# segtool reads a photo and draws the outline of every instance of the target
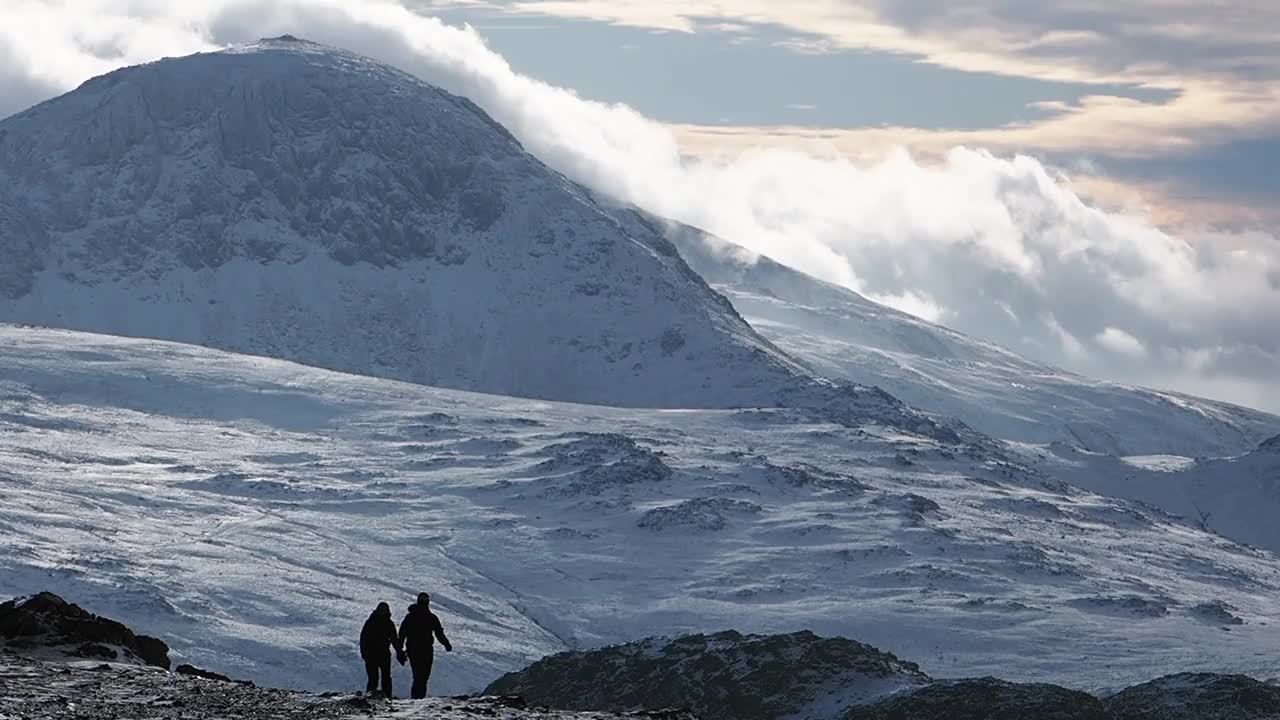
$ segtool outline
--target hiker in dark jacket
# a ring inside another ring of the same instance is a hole
[[[360,652],[365,664],[368,679],[366,690],[371,694],[378,690],[380,680],[383,694],[388,698],[392,697],[391,657],[390,648],[395,647],[398,656],[402,653],[401,642],[391,615],[390,606],[385,602],[381,602],[365,622],[360,635]]]
[[[430,596],[426,592],[418,594],[417,604],[409,606],[408,613],[401,623],[399,634],[399,639],[412,667],[413,679],[411,699],[421,699],[426,697],[427,686],[432,669],[434,654],[434,644],[437,639],[447,652],[453,651],[451,644],[445,635],[439,618],[429,610]]]

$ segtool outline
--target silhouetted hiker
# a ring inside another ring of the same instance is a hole
[[[430,598],[429,593],[419,593],[416,604],[409,606],[407,614],[400,626],[399,638],[412,666],[413,680],[411,695],[412,700],[426,698],[427,686],[432,669],[434,654],[434,643],[437,638],[448,653],[452,651],[451,644],[445,635],[439,618],[429,610]]]
[[[380,679],[383,693],[388,699],[392,697],[391,657],[390,648],[394,646],[398,656],[402,654],[401,643],[396,627],[392,619],[390,607],[386,602],[381,602],[365,622],[360,635],[360,652],[365,664],[368,679],[366,690],[371,694],[378,690]]]

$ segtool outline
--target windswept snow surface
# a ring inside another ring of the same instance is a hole
[[[882,388],[916,407],[960,419],[988,435],[1024,442],[1066,442],[1092,451],[1118,455],[1174,454],[1196,456],[1235,455],[1280,432],[1280,417],[1227,403],[1093,380],[1018,356],[1007,349],[956,332],[874,302],[846,288],[827,283],[688,226],[667,224],[667,235],[694,269],[729,300],[754,328],[785,351],[824,374]]]
[[[1280,563],[1271,552],[1243,547],[1145,507],[1084,492],[1008,462],[984,445],[948,445],[869,420],[858,428],[826,423],[794,410],[631,410],[504,398],[341,374],[280,361],[154,341],[0,325],[0,597],[50,590],[170,643],[178,661],[274,685],[331,689],[363,683],[356,647],[359,626],[377,601],[388,600],[399,614],[417,591],[430,590],[457,652],[439,655],[433,693],[471,691],[552,651],[693,631],[789,632],[801,629],[854,638],[917,661],[934,677],[987,675],[1113,688],[1169,672],[1203,670],[1273,676],[1280,637]],[[1220,602],[1240,623],[1210,611]]]
[[[1075,484],[1095,491],[1148,503],[1186,518],[1191,522],[1236,541],[1280,552],[1280,435],[1249,452],[1226,458],[1195,458],[1168,456],[1117,458],[1085,452],[1073,447],[1058,445],[1029,452],[1027,461]]]

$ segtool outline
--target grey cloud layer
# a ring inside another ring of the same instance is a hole
[[[102,2],[97,22],[118,32],[91,44],[19,45],[0,34],[10,53],[27,53],[17,67],[93,67],[144,60],[147,45],[128,33],[160,38],[166,53],[184,37],[190,51],[289,32],[377,57],[477,101],[547,163],[584,183],[665,216],[700,226],[801,269],[1030,355],[1103,377],[1177,388],[1280,411],[1276,373],[1280,360],[1280,241],[1260,232],[1173,237],[1139,220],[1090,208],[1039,162],[1025,157],[1004,159],[973,150],[954,150],[940,166],[921,166],[903,152],[872,166],[784,151],[756,151],[717,161],[684,158],[670,131],[624,107],[598,104],[519,75],[470,31],[452,28],[388,2],[345,0],[286,0],[264,7],[261,3],[213,2],[178,12],[161,3],[137,3],[124,11]],[[84,22],[84,11],[28,2],[34,15],[74,40],[73,24]],[[81,53],[81,58],[45,57],[40,53]],[[59,79],[66,88],[82,79],[69,75]]]

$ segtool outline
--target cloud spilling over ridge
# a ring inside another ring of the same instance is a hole
[[[187,5],[151,1],[61,3],[18,0],[12,15],[41,30],[38,38],[25,37],[12,22],[0,29],[0,56],[15,60],[0,73],[0,113],[37,98],[43,88],[50,96],[111,67],[288,33],[373,56],[476,101],[548,164],[585,184],[664,216],[699,226],[800,269],[1024,354],[1105,378],[1169,387],[1280,411],[1280,240],[1266,233],[1203,233],[1174,237],[1135,217],[1103,212],[1082,202],[1054,172],[1030,157],[1001,158],[977,150],[955,149],[939,164],[925,166],[902,151],[875,165],[777,150],[753,150],[723,161],[684,157],[670,130],[623,106],[595,103],[516,73],[473,32],[418,15],[388,0],[283,0],[270,4],[232,0]]]

